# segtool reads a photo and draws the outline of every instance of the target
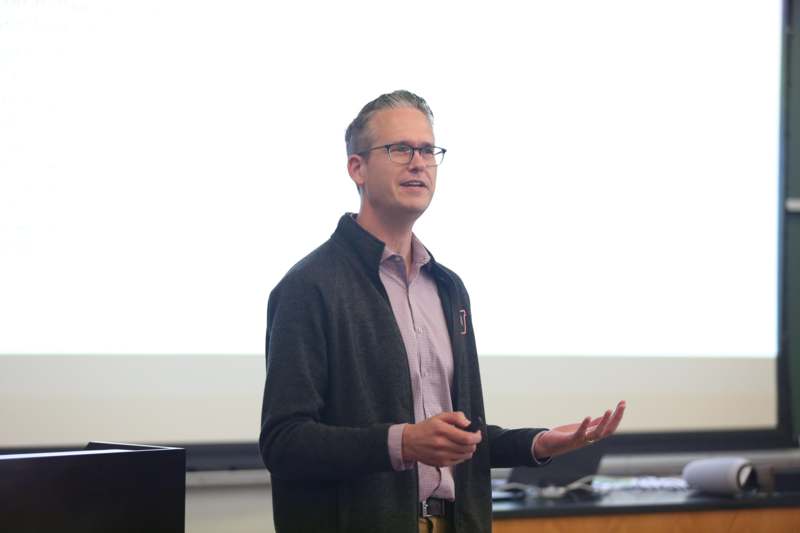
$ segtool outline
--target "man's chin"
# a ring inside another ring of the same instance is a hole
[[[413,216],[415,219],[422,215],[428,208],[431,202],[427,202],[423,204],[413,204],[404,206],[404,210],[408,216]]]

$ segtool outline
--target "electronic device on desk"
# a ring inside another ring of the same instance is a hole
[[[593,445],[576,450],[545,465],[536,467],[513,467],[507,482],[540,487],[554,486],[563,487],[580,479],[596,474],[601,460],[605,452],[605,442],[599,442]]]
[[[504,501],[523,500],[530,494],[530,487],[516,483],[510,483],[504,480],[492,480],[492,501]]]
[[[593,490],[591,484],[592,477],[596,472],[605,447],[599,444],[571,452],[569,455],[545,465],[534,467],[514,467],[504,484],[493,484],[493,500],[497,501],[530,498],[555,499],[577,501],[593,501],[603,496]]]
[[[602,498],[603,494],[592,487],[592,476],[587,476],[564,486],[551,485],[539,487],[515,483],[493,484],[492,500],[496,502],[503,501],[523,500],[527,498],[534,499],[539,499],[571,501],[592,501]]]

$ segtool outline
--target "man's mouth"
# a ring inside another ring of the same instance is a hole
[[[427,186],[423,181],[419,180],[408,180],[403,182],[402,183],[401,181],[400,186],[405,187],[416,187],[427,188]]]

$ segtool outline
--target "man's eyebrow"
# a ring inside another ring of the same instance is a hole
[[[415,147],[415,148],[432,147],[435,145],[431,142],[426,141],[421,143],[417,146],[415,143],[408,140],[401,140],[389,144],[402,144]]]

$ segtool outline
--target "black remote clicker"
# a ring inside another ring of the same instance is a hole
[[[482,427],[483,423],[481,416],[475,416],[468,427],[463,431],[472,432],[480,431]]]

